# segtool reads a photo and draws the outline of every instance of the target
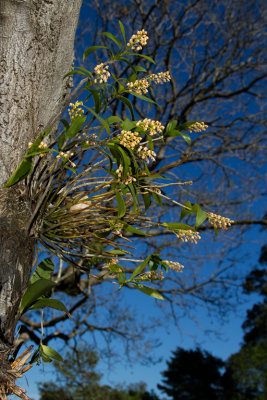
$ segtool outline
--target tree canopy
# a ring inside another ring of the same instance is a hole
[[[56,372],[61,385],[52,382],[40,383],[39,390],[41,395],[40,400],[51,400],[55,399],[70,400],[85,400],[89,399],[100,400],[159,400],[156,395],[147,391],[145,384],[133,384],[124,389],[123,387],[112,388],[106,385],[101,385],[100,381],[101,375],[96,371],[99,355],[93,350],[80,346],[72,351],[68,351],[66,355],[66,361],[64,363],[55,363]]]

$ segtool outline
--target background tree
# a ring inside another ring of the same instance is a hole
[[[64,399],[69,400],[85,400],[89,399],[96,400],[159,400],[156,395],[147,391],[144,383],[130,385],[125,390],[122,387],[112,388],[106,385],[100,385],[101,374],[95,371],[99,360],[99,355],[93,350],[86,348],[79,347],[71,351],[67,352],[64,364],[62,363],[56,363],[54,364],[58,377],[58,381],[62,384],[58,385],[52,382],[48,382],[40,384],[39,389],[41,396],[40,400]]]
[[[151,230],[154,240],[148,239],[156,251],[161,250],[174,254],[191,267],[182,274],[168,277],[168,285],[158,288],[170,305],[170,312],[178,326],[184,316],[194,316],[194,310],[201,306],[222,311],[226,315],[227,306],[233,304],[232,297],[247,272],[237,267],[244,251],[244,259],[248,255],[243,246],[247,239],[246,232],[253,226],[267,225],[258,203],[266,193],[263,174],[265,125],[263,110],[265,95],[266,61],[264,37],[265,21],[265,8],[262,1],[250,2],[233,1],[230,9],[227,1],[218,0],[211,3],[205,0],[195,0],[168,2],[127,0],[123,1],[83,1],[83,15],[94,16],[89,20],[81,18],[77,38],[77,54],[81,54],[87,44],[95,44],[97,35],[104,31],[117,32],[117,20],[121,18],[129,33],[141,28],[148,29],[150,38],[148,54],[156,59],[156,66],[145,63],[146,71],[171,70],[172,78],[171,88],[157,88],[157,94],[150,88],[150,95],[160,103],[149,108],[150,115],[160,120],[167,121],[174,118],[181,122],[185,122],[201,114],[204,119],[208,116],[209,131],[198,136],[193,140],[190,148],[175,138],[168,143],[171,150],[161,147],[151,170],[164,167],[166,159],[172,161],[178,158],[185,160],[183,165],[169,171],[169,176],[178,182],[189,180],[193,176],[194,185],[180,186],[162,193],[169,196],[173,194],[181,203],[188,195],[193,203],[198,197],[202,206],[215,210],[222,206],[225,214],[235,219],[236,229],[229,235],[219,235],[220,245],[211,238],[202,248],[192,246],[189,253],[182,252],[180,240],[176,240],[167,233],[159,237],[158,230]],[[100,280],[73,272],[72,266],[63,264],[60,278],[54,277],[57,282],[55,290],[70,306],[74,319],[59,332],[55,327],[60,319],[51,317],[46,323],[46,343],[56,337],[68,341],[75,335],[89,331],[103,334],[107,340],[120,336],[128,343],[140,339],[145,331],[140,325],[136,328],[136,321],[132,314],[121,309],[121,302],[111,291],[103,292]],[[35,320],[34,314],[21,317],[22,324],[20,343],[30,338],[38,344],[40,336],[40,323]],[[147,113],[147,109],[135,102],[135,112],[140,119]],[[168,205],[168,214],[173,221],[179,218],[174,209]],[[156,212],[159,220],[167,213],[165,201],[162,213]],[[124,73],[124,69],[116,65],[117,74]],[[101,51],[96,53],[98,62],[103,59]],[[84,290],[89,285],[91,295],[90,299]],[[96,304],[102,313],[94,314],[94,308]],[[114,113],[121,107],[114,101]],[[113,299],[107,307],[106,296]],[[67,321],[67,316],[61,316],[60,321]],[[204,193],[202,184],[209,189]],[[122,109],[127,115],[127,107]],[[88,68],[88,61],[83,65]],[[68,293],[76,296],[68,297]]]
[[[262,400],[266,398],[267,349],[266,342],[267,335],[266,324],[266,246],[263,246],[259,260],[263,268],[256,268],[249,273],[243,285],[243,288],[246,294],[258,293],[263,298],[263,302],[257,302],[252,309],[247,311],[247,317],[242,326],[245,332],[244,337],[244,342],[238,352],[230,356],[226,362],[214,357],[210,354],[199,349],[193,350],[186,350],[179,348],[173,353],[173,357],[167,363],[167,369],[162,373],[164,382],[157,387],[175,400],[197,399],[254,400]]]
[[[256,303],[251,309],[247,311],[247,317],[242,326],[244,331],[243,343],[241,349],[230,357],[228,361],[228,367],[234,377],[239,394],[238,399],[242,399],[262,400],[266,398],[267,392],[267,302],[267,279],[266,261],[267,249],[265,245],[261,250],[261,255],[259,260],[262,265],[261,268],[253,269],[247,277],[243,287],[246,294],[252,294],[256,293],[260,295],[261,301]]]
[[[195,350],[185,350],[181,348],[177,348],[173,353],[173,355],[169,361],[167,361],[167,369],[162,373],[163,377],[163,383],[158,385],[158,388],[169,396],[174,400],[208,400],[223,399],[226,383],[228,387],[232,383],[222,379],[223,375],[221,371],[224,364],[222,360],[213,356],[206,351],[202,351],[198,348]]]

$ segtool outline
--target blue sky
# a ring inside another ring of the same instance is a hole
[[[251,307],[257,297],[252,295],[244,305],[237,305],[236,310],[228,316],[228,321],[222,324],[215,317],[211,318],[201,309],[198,321],[202,326],[197,328],[192,321],[184,318],[181,322],[182,333],[174,326],[171,320],[163,326],[159,327],[156,331],[155,336],[161,338],[162,345],[151,352],[154,357],[163,359],[160,362],[143,366],[137,363],[130,365],[125,358],[120,362],[117,361],[110,366],[106,361],[100,361],[97,368],[103,375],[101,383],[110,385],[111,386],[135,383],[142,381],[147,383],[149,389],[154,389],[159,394],[156,389],[156,385],[161,381],[161,372],[166,368],[166,361],[170,359],[171,354],[178,346],[187,349],[191,349],[198,346],[225,360],[231,354],[238,351],[243,335],[241,326],[246,316],[246,309]],[[28,395],[34,400],[39,400],[37,386],[37,382],[52,381],[61,384],[55,378],[53,367],[49,364],[43,364],[39,366],[35,366],[26,374],[29,385],[28,390]],[[127,296],[127,300],[130,304],[133,300],[136,305],[136,310],[139,315],[152,315],[159,312],[158,308],[154,299],[135,291]],[[20,382],[21,386],[27,388],[27,384],[24,377]],[[208,329],[215,330],[218,334],[212,333],[207,334],[203,331]],[[116,347],[119,351],[123,351],[123,347],[117,342]]]
[[[154,389],[160,396],[161,392],[157,391],[156,385],[161,381],[161,372],[166,368],[166,361],[170,359],[172,353],[178,346],[187,349],[191,349],[198,346],[225,360],[232,354],[238,351],[242,340],[243,332],[241,326],[246,316],[246,311],[258,300],[256,295],[245,297],[245,303],[237,304],[235,308],[223,320],[219,317],[209,315],[204,309],[195,310],[193,315],[197,315],[198,327],[193,321],[188,318],[182,318],[180,322],[180,330],[175,326],[172,319],[164,321],[163,325],[154,330],[152,338],[160,338],[161,345],[150,352],[154,359],[161,359],[160,362],[143,365],[137,362],[130,364],[125,357],[109,364],[107,360],[101,360],[97,366],[97,370],[102,373],[103,377],[100,383],[112,386],[121,385],[126,386],[131,383],[146,382],[149,390]],[[35,366],[26,374],[29,385],[28,390],[28,395],[34,400],[39,400],[37,386],[38,382],[51,381],[61,384],[55,378],[54,371],[51,364],[43,364],[40,366]],[[155,316],[160,313],[157,303],[154,299],[135,291],[129,293],[127,291],[123,297],[126,304],[135,304],[136,312],[140,317]],[[245,269],[249,269],[256,265],[260,249],[260,243],[264,241],[264,236],[255,227],[248,236],[248,241],[246,245],[248,252],[246,255],[247,262],[241,265],[237,265],[237,269],[241,266]],[[115,350],[122,353],[124,349],[120,342],[115,342]],[[54,342],[50,344],[59,350],[62,350],[62,343],[59,348],[57,343]],[[24,378],[20,381],[21,386],[27,388],[27,384]],[[98,343],[101,347],[103,343],[102,337],[98,336]],[[92,339],[88,336],[88,342],[92,344]]]

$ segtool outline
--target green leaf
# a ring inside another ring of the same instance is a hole
[[[156,271],[159,265],[164,266],[165,264],[164,262],[159,255],[160,254],[152,254],[151,256],[151,260],[149,262],[149,270],[152,271]]]
[[[20,313],[24,313],[37,299],[51,290],[51,288],[55,286],[55,283],[50,280],[44,279],[40,279],[35,282],[34,283],[29,285],[23,297],[22,302],[20,308]]]
[[[135,72],[129,76],[127,80],[129,82],[135,82],[137,78],[137,74]]]
[[[123,146],[119,145],[118,144],[117,149],[120,153],[121,154],[121,158],[123,166],[123,170],[122,177],[125,178],[127,176],[130,164],[130,160],[127,154],[124,150]]]
[[[152,196],[156,202],[160,207],[163,207],[162,200],[160,196],[156,193],[152,192],[152,194],[151,192]]]
[[[124,42],[124,43],[126,46],[126,42],[125,29],[121,21],[119,21],[120,28],[123,36]]]
[[[118,39],[112,34],[108,32],[104,32],[101,34],[107,37],[117,44],[120,50],[123,46],[122,42]]]
[[[147,134],[146,137],[146,138],[148,142],[148,146],[150,150],[154,150],[154,145],[153,140],[151,136]]]
[[[147,211],[149,208],[151,204],[151,194],[147,192],[146,193],[142,193],[142,195],[145,207],[145,211]]]
[[[65,140],[65,132],[63,133],[58,137],[57,142],[58,148],[60,151],[62,147],[65,142],[66,138]]]
[[[92,46],[88,48],[87,48],[84,53],[83,56],[83,62],[88,56],[88,55],[98,49],[103,48],[108,48],[105,46]]]
[[[156,64],[155,63],[155,61],[150,57],[142,54],[131,52],[127,52],[128,55],[132,55],[142,57],[140,58],[144,58],[146,59],[152,63]]]
[[[139,205],[139,200],[137,192],[134,184],[132,183],[128,183],[127,185],[130,191],[134,202],[133,211],[134,213],[136,210],[137,205]]]
[[[155,298],[157,299],[164,300],[163,296],[158,292],[156,290],[146,286],[140,284],[134,283],[132,283],[134,287],[143,293],[150,296]]]
[[[86,108],[100,121],[102,125],[106,130],[108,134],[109,136],[110,134],[110,128],[108,123],[102,118],[92,109],[86,106],[83,106]]]
[[[33,168],[33,164],[32,157],[28,157],[30,158],[24,158],[23,160],[15,172],[4,186],[5,188],[10,187],[24,179],[30,174]]]
[[[40,347],[40,353],[43,359],[43,356],[50,359],[54,359],[61,362],[64,361],[61,355],[57,353],[54,349],[48,346],[44,345],[41,342]]]
[[[176,126],[178,121],[177,120],[173,120],[169,122],[166,127],[166,133],[167,133],[173,130],[173,128],[174,130]]]
[[[127,254],[123,251],[114,249],[115,250],[108,250],[108,254],[109,253],[112,255],[123,255]]]
[[[69,124],[67,120],[63,119],[60,119],[60,121],[63,125],[65,129],[68,129],[69,128]]]
[[[126,224],[124,226],[124,230],[131,233],[142,236],[151,236],[146,233],[137,229],[130,225]]]
[[[86,120],[86,116],[84,114],[83,116],[79,116],[73,119],[68,129],[66,129],[66,139],[71,139],[81,130],[83,125]]]
[[[196,222],[195,227],[198,228],[207,218],[207,213],[202,210],[199,205],[198,205],[196,217]]]
[[[53,360],[49,357],[45,355],[41,349],[41,344],[40,347],[40,357],[41,357],[43,362],[47,363],[51,363]]]
[[[141,95],[133,91],[130,91],[129,89],[129,93],[130,93],[134,96],[148,102],[156,104],[157,103],[148,97],[143,95]]]
[[[192,206],[190,201],[189,201],[184,205],[186,206],[182,208],[180,217],[180,221],[182,221],[183,218],[188,215],[192,213]]]
[[[120,122],[122,121],[120,117],[116,116],[111,116],[105,120],[108,122],[106,123],[111,124],[116,122]]]
[[[165,136],[170,137],[176,137],[180,136],[183,137],[183,138],[190,147],[191,143],[191,139],[190,136],[186,133],[176,130],[173,130],[166,132]]]
[[[187,215],[193,213],[196,215],[196,219],[195,228],[197,228],[207,219],[207,215],[206,212],[203,211],[198,204],[194,204],[193,207],[190,201],[188,201],[185,205],[186,208],[182,208],[181,212],[180,221]]]
[[[125,91],[125,87],[121,84],[122,83],[118,81],[118,87],[119,85],[118,89],[118,93],[123,93]]]
[[[48,136],[52,129],[53,128],[48,128],[48,129],[44,131],[44,132],[41,136],[42,139],[47,136]]]
[[[142,263],[138,265],[136,269],[134,270],[130,278],[129,277],[129,281],[131,281],[138,275],[143,271],[149,262],[151,257],[151,255],[149,255]]]
[[[118,99],[124,103],[128,108],[130,112],[132,120],[136,119],[135,118],[134,115],[134,111],[131,101],[127,98],[123,96],[118,95],[117,98]]]
[[[87,90],[89,90],[89,91],[92,95],[94,100],[95,106],[95,112],[98,113],[101,111],[102,102],[101,101],[101,97],[99,91],[91,88]]]
[[[185,133],[181,132],[180,131],[180,136],[182,136],[186,143],[190,146],[191,146],[191,139],[189,135]]]
[[[51,259],[50,257],[46,258],[40,263],[39,264],[33,274],[30,281],[30,284],[32,284],[38,280],[41,279],[45,279],[49,280],[54,270],[54,265]]]
[[[116,198],[118,209],[118,217],[121,218],[125,215],[126,211],[126,208],[125,203],[123,198],[118,190],[116,190]]]
[[[128,131],[129,131],[134,128],[135,128],[136,125],[137,124],[131,121],[127,118],[122,122],[122,129]]]
[[[192,227],[188,225],[181,223],[164,223],[161,225],[171,230],[192,230]]]
[[[73,70],[69,72],[64,75],[63,79],[64,79],[69,76],[72,75],[76,74],[86,76],[87,76],[89,75],[81,71],[75,70]]]
[[[89,75],[89,78],[93,78],[93,74],[88,70],[84,68],[80,67],[76,67],[76,71],[77,70],[84,72],[88,77]]]
[[[119,151],[118,150],[118,146],[113,142],[111,142],[107,144],[107,148],[108,148],[111,154],[113,159],[114,159],[117,164],[117,166],[119,166],[121,162],[121,155]]]
[[[144,68],[140,66],[136,66],[135,68],[134,66],[134,70],[137,72],[146,72],[148,71]]]
[[[38,300],[30,307],[28,308],[31,310],[35,310],[42,309],[46,307],[55,309],[63,312],[70,316],[70,315],[67,309],[63,303],[60,300],[47,298],[43,298]]]
[[[180,131],[186,130],[196,123],[198,121],[189,121],[191,122],[184,123],[180,125],[177,126],[177,129]]]

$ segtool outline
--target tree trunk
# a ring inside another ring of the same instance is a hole
[[[73,44],[81,4],[81,0],[0,0],[0,52],[1,56],[0,69],[0,160],[1,164],[0,177],[0,188],[15,170],[26,152],[29,142],[34,140],[48,123],[49,120],[60,112],[64,99],[70,88],[71,80],[63,80],[63,76],[70,70],[73,62]],[[8,356],[12,350],[15,330],[19,316],[19,308],[22,297],[27,287],[32,269],[32,261],[35,241],[27,236],[26,226],[31,214],[30,206],[24,196],[23,183],[9,189],[0,189],[0,337],[0,384],[4,383],[7,379],[6,369]]]

